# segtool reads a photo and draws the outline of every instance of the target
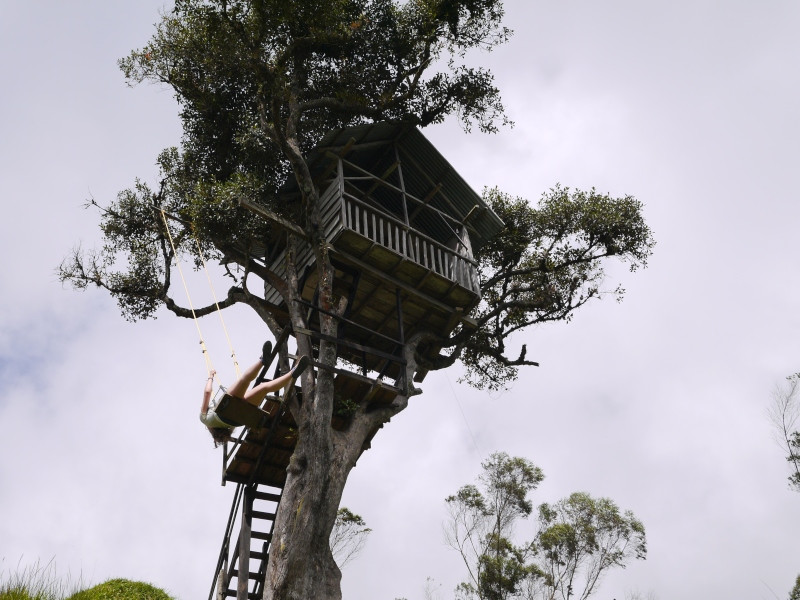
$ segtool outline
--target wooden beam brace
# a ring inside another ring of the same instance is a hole
[[[316,361],[312,361],[313,366],[346,377],[372,385],[376,384],[381,388],[392,391],[396,394],[401,394],[403,390],[391,384],[380,382],[347,370],[324,365]]]
[[[399,343],[395,339],[379,333],[368,327],[340,316],[330,311],[325,310],[318,307],[314,307],[320,312],[333,317],[347,324],[368,332],[373,335],[380,337],[391,343]],[[314,306],[313,304],[298,297],[295,301],[306,306]],[[310,331],[308,330],[303,330],[299,329],[295,329],[296,333]]]
[[[405,365],[406,363],[404,358],[384,352],[378,349],[356,343],[343,340],[315,331],[304,329],[298,329],[299,332],[319,339],[340,345],[373,355],[383,359]],[[395,345],[401,342],[394,341]],[[385,338],[391,341],[393,341],[389,338]]]

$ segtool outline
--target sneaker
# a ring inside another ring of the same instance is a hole
[[[269,366],[271,360],[272,348],[272,341],[268,341],[264,343],[262,349],[261,362],[265,367]]]
[[[300,357],[292,370],[292,374],[293,378],[297,379],[308,366],[310,361],[307,356]]]

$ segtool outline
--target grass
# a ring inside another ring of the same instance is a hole
[[[71,584],[70,578],[62,579],[57,576],[55,565],[52,560],[42,566],[38,561],[23,568],[18,568],[13,572],[6,573],[5,569],[0,570],[0,600],[62,600],[70,595],[80,588],[80,581]]]
[[[0,600],[176,600],[164,591],[148,583],[131,581],[124,579],[113,579],[89,588],[83,588],[80,578],[74,583],[70,577],[59,579],[53,560],[42,566],[38,561],[32,565],[7,573],[4,569],[0,570]]]

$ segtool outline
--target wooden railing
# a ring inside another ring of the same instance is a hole
[[[326,230],[330,229],[335,221],[339,220],[342,226],[353,231],[378,244],[479,295],[476,261],[409,227],[404,223],[345,191],[339,180],[334,180],[330,187],[323,193],[321,206]]]

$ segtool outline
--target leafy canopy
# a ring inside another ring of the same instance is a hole
[[[610,292],[603,289],[606,274],[603,261],[612,257],[628,264],[632,272],[645,266],[655,244],[651,231],[644,220],[641,202],[630,196],[616,198],[591,190],[587,192],[556,186],[543,195],[535,207],[523,198],[514,198],[495,189],[486,190],[484,198],[505,224],[504,228],[478,252],[482,294],[482,301],[475,315],[480,327],[465,343],[461,359],[467,368],[465,380],[478,387],[501,388],[516,378],[518,366],[536,364],[527,359],[525,344],[516,358],[510,357],[505,343],[512,335],[535,324],[553,321],[569,320],[575,311],[590,300],[609,293],[621,299],[625,289],[618,286]]]

